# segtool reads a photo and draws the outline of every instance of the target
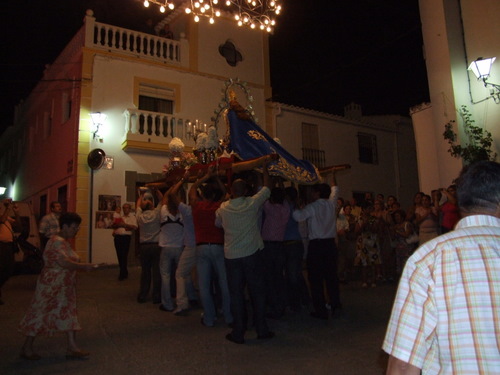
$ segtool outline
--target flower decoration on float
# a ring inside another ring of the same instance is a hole
[[[180,168],[188,169],[193,165],[197,164],[198,160],[193,153],[184,151],[185,146],[181,139],[177,137],[174,137],[169,144],[169,157],[167,163],[163,167],[163,173],[166,174],[176,169],[182,169]]]
[[[202,17],[208,18],[209,24],[214,24],[216,18],[220,17],[223,12],[227,12],[233,15],[233,17],[238,26],[246,26],[250,28],[270,32],[272,32],[276,24],[276,18],[282,13],[282,6],[279,0],[186,0],[180,4],[187,14],[192,14],[195,22],[199,22]],[[172,0],[144,0],[144,6],[148,8],[151,3],[158,5],[160,12],[164,13],[167,9],[174,10],[175,6]]]
[[[214,126],[210,126],[206,132],[201,132],[197,135],[196,140],[196,144],[194,152],[198,159],[199,163],[206,164],[214,161],[217,159],[219,151],[219,141],[217,135],[217,131]]]

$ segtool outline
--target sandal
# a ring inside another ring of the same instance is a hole
[[[66,354],[66,359],[86,359],[90,354],[89,352],[81,350],[77,351],[73,351],[69,350]]]
[[[24,359],[31,361],[36,361],[41,359],[41,356],[35,353],[29,354],[31,355],[26,354],[24,350],[22,350],[20,354],[20,356],[23,360]]]

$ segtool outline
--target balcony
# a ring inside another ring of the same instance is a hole
[[[91,13],[87,13],[84,26],[85,32],[85,46],[91,48],[117,53],[134,57],[147,59],[153,61],[181,66],[187,66],[189,61],[189,46],[187,40],[182,33],[179,41],[165,38],[154,35],[97,22]]]
[[[325,151],[323,150],[307,148],[302,148],[302,155],[303,153],[302,159],[310,162],[316,166],[316,167],[321,168],[325,167]]]
[[[155,153],[164,153],[168,151],[168,145],[174,137],[180,138],[184,143],[186,147],[186,151],[191,151],[195,144],[191,134],[188,131],[188,124],[190,120],[186,116],[179,114],[167,114],[130,108],[124,111],[125,123],[125,133],[121,148],[125,151],[137,151]]]

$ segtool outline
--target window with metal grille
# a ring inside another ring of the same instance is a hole
[[[363,163],[378,164],[377,140],[375,135],[364,133],[358,133],[358,139],[359,161]]]
[[[325,166],[325,154],[324,150],[319,150],[319,132],[317,124],[302,123],[302,158],[314,164],[315,166],[320,168]]]

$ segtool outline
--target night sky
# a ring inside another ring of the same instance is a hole
[[[352,101],[362,105],[363,114],[395,114],[408,115],[408,108],[428,100],[428,94],[417,0],[362,0],[348,1],[326,0],[282,0],[284,10],[270,39],[271,73],[274,101],[342,115],[344,106]],[[51,64],[81,26],[86,9],[92,9],[99,21],[124,27],[137,28],[150,16],[156,21],[161,20],[161,14],[152,6],[148,11],[137,0],[47,0],[43,1],[11,1],[3,4],[0,19],[2,35],[2,56],[0,74],[1,115],[0,131],[12,123],[14,107],[21,99],[26,98],[42,75],[45,64]]]

